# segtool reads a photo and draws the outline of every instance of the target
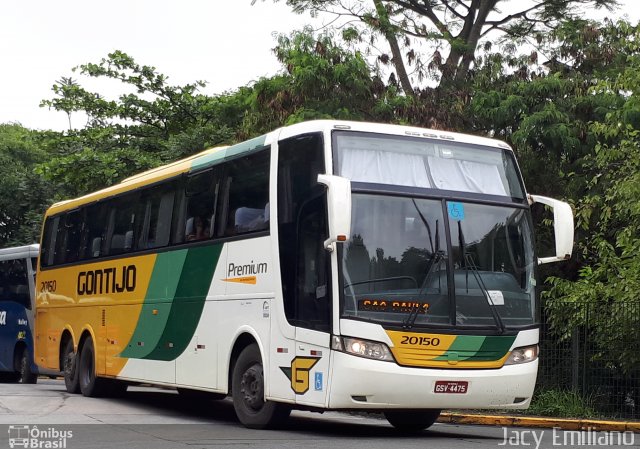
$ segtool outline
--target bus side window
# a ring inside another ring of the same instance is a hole
[[[60,216],[52,218],[48,218],[45,223],[43,237],[43,241],[41,247],[41,263],[42,267],[47,267],[53,265],[57,235],[57,231],[60,220]]]
[[[144,219],[144,205],[140,203],[139,193],[124,196],[110,204],[111,208],[107,234],[108,250],[108,255],[116,255],[126,253],[136,249],[135,241],[136,241],[135,231],[137,221]]]
[[[86,215],[85,228],[83,234],[83,241],[81,251],[81,258],[85,260],[98,257],[103,255],[107,229],[108,203],[102,202],[86,208]]]
[[[0,262],[0,285],[2,290],[0,293],[0,299],[16,302],[31,310],[31,303],[30,298],[27,265],[26,259],[14,259]]]
[[[56,265],[78,261],[81,240],[82,222],[82,212],[79,210],[74,210],[62,216],[57,228],[57,231],[53,261]]]
[[[224,198],[221,212],[224,223],[224,236],[231,236],[266,230],[269,226],[269,165],[270,151],[266,149],[242,158],[235,159],[227,163],[226,167],[223,194]]]
[[[171,183],[169,190],[166,186],[152,189],[145,195],[146,199],[143,203],[144,205],[144,219],[138,221],[136,234],[139,236],[138,249],[144,249],[168,246],[170,238],[172,218],[174,205],[175,192]]]
[[[208,239],[214,236],[216,217],[217,195],[219,187],[218,174],[219,170],[215,169],[210,169],[203,172],[188,177],[186,181],[185,194],[186,208],[182,228],[184,235],[184,240],[188,242]]]

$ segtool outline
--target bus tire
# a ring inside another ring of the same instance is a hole
[[[255,344],[251,344],[241,352],[233,368],[232,381],[232,395],[234,408],[239,421],[248,428],[259,429],[272,428],[286,421],[292,409],[286,405],[264,400],[264,373],[259,347]]]
[[[74,394],[80,393],[80,388],[78,376],[78,362],[79,354],[74,353],[74,347],[72,339],[68,339],[63,350],[63,363],[62,370],[64,374],[65,387],[68,392]]]
[[[436,421],[440,414],[441,410],[435,409],[428,409],[426,410],[404,410],[400,411],[390,410],[384,412],[384,416],[393,427],[400,432],[409,433],[417,433],[431,426]]]
[[[93,342],[91,338],[87,338],[82,347],[80,353],[80,357],[77,368],[78,373],[77,374],[79,382],[80,390],[85,397],[98,397],[103,396],[108,393],[108,379],[101,378],[96,375],[95,362],[95,352]]]
[[[26,384],[36,384],[38,375],[31,371],[31,359],[30,352],[28,348],[24,348],[21,355],[19,362],[19,382]]]

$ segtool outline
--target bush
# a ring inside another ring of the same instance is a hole
[[[570,390],[548,389],[535,393],[530,407],[526,412],[527,414],[571,418],[589,418],[597,416],[594,405],[594,397],[591,395],[584,396],[575,391]]]

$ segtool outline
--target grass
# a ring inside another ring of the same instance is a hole
[[[594,407],[594,397],[591,395],[584,396],[575,391],[570,390],[548,389],[535,393],[529,409],[525,411],[526,414],[569,418],[594,418],[599,416]]]

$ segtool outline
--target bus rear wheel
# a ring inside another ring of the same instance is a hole
[[[264,374],[260,352],[256,343],[246,347],[240,354],[234,366],[232,377],[232,391],[233,403],[236,414],[241,423],[249,428],[259,429],[272,428],[284,422],[288,417],[291,411],[286,405],[264,400]]]
[[[101,378],[96,375],[95,364],[95,351],[92,339],[88,338],[83,345],[80,354],[80,358],[77,367],[77,373],[80,389],[83,395],[89,397],[115,396],[125,393],[128,384],[112,379]]]
[[[425,410],[392,411],[394,410],[384,411],[384,416],[393,427],[399,431],[407,433],[414,433],[419,432],[431,426],[436,421],[440,414],[441,410],[435,409],[429,409]]]
[[[79,354],[74,354],[74,346],[72,340],[68,338],[63,350],[63,371],[66,391],[73,394],[80,393],[80,388],[78,376],[78,364]]]

